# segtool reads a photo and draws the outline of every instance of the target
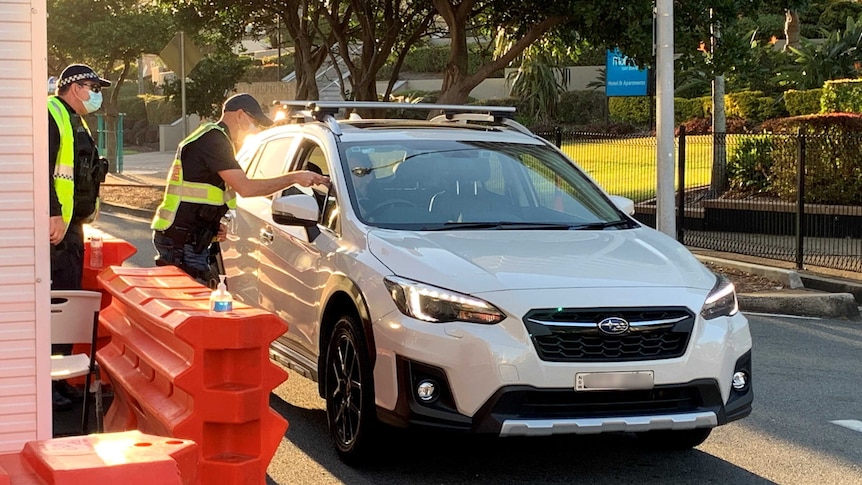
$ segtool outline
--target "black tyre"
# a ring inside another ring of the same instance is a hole
[[[327,349],[325,364],[326,368],[325,394],[327,422],[331,438],[342,461],[349,465],[356,466],[368,462],[376,426],[376,413],[374,400],[372,371],[364,335],[353,317],[345,314],[337,321]]]
[[[638,438],[651,447],[667,450],[685,450],[693,448],[701,444],[707,439],[713,428],[696,428],[689,430],[672,430],[654,431],[637,433]]]

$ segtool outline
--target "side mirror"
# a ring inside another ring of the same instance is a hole
[[[278,224],[285,225],[312,227],[317,225],[319,214],[319,207],[314,197],[303,193],[296,193],[279,197],[274,200],[272,206],[272,213],[273,221]]]
[[[633,216],[635,212],[635,208],[634,201],[628,198],[621,196],[613,195],[609,195],[610,199],[618,209],[628,215]]]

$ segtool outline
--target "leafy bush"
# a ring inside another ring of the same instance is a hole
[[[269,56],[256,60],[249,58],[248,65],[243,75],[240,79],[240,82],[266,82],[279,81],[295,70],[295,57],[291,54],[283,54],[281,57],[281,63],[279,67],[278,56]]]
[[[821,107],[821,111],[825,113],[837,113],[841,112],[852,113],[862,113],[862,79],[844,79],[840,80],[827,81],[822,88]]]
[[[686,128],[686,134],[691,135],[701,135],[713,133],[712,126],[712,118],[692,118],[680,124]],[[747,133],[751,131],[749,124],[746,120],[739,118],[726,118],[725,133],[737,134],[740,133]]]
[[[127,119],[142,120],[148,119],[144,97],[136,94],[131,95],[127,95],[122,92],[117,102],[117,108],[119,113],[124,113]]]
[[[862,4],[850,1],[838,1],[834,2],[829,2],[819,17],[818,25],[822,28],[831,31],[835,31],[840,30],[845,27],[847,18],[850,17],[854,19],[858,22],[862,17]]]
[[[146,111],[145,118],[150,126],[157,126],[161,124],[168,124],[173,122],[181,117],[181,109],[177,107],[175,103],[171,102],[168,96],[150,95],[141,95],[137,97],[142,100]]]
[[[649,103],[653,100],[649,97],[611,97],[609,100],[609,113],[611,121],[618,122],[645,125],[649,123],[649,118],[650,108]]]
[[[782,75],[785,81],[795,86],[799,89],[809,89],[822,86],[827,80],[853,78],[858,75],[856,66],[862,61],[862,23],[857,24],[853,18],[847,18],[845,29],[832,32],[822,30],[823,42],[815,42],[802,38],[799,48],[791,47],[789,49],[795,57],[794,64],[788,67]]]
[[[585,90],[583,91],[570,91],[561,93],[558,101],[556,122],[563,124],[584,124],[599,123],[604,121],[606,114],[606,97],[603,92],[595,90]]]
[[[682,123],[688,120],[708,117],[711,107],[711,97],[699,97],[697,98],[675,98],[674,103],[675,114],[674,119],[677,124]]]
[[[784,100],[785,108],[790,116],[796,116],[820,113],[821,107],[821,98],[823,91],[820,87],[813,89],[800,91],[796,90],[789,90],[784,93]]]
[[[765,96],[759,91],[743,91],[725,95],[725,108],[727,117],[737,117],[745,119],[755,123],[784,115],[782,106],[771,97]]]
[[[805,163],[806,169],[805,202],[812,203],[858,205],[862,204],[862,159],[859,155],[862,144],[862,115],[847,113],[831,113],[770,120],[760,125],[763,131],[781,135],[793,135],[800,134],[805,136]],[[776,138],[772,152],[772,191],[784,200],[792,201],[796,199],[797,169],[797,149],[796,137]]]
[[[730,188],[751,194],[758,193],[768,193],[771,189],[773,138],[769,136],[757,135],[744,137],[727,163],[727,172]]]

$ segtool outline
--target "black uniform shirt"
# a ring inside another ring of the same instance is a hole
[[[218,174],[219,171],[241,168],[235,157],[234,147],[229,137],[230,133],[226,125],[222,122],[218,125],[223,128],[225,133],[214,129],[209,131],[196,140],[186,145],[180,154],[184,181],[204,183],[225,189],[226,185]],[[175,224],[191,228],[199,227],[200,222],[197,214],[198,206],[183,202],[179,206],[175,220]]]

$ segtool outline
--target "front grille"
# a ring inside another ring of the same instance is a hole
[[[684,354],[694,325],[695,316],[685,307],[651,307],[647,308],[593,308],[533,309],[523,319],[541,360],[554,362],[612,362],[677,358]],[[629,330],[619,335],[609,335],[599,330],[598,323],[610,317],[622,318],[629,323]]]
[[[698,387],[680,387],[668,386],[646,390],[624,391],[602,391],[578,392],[571,390],[527,390],[511,392],[504,395],[496,403],[493,409],[494,413],[514,416],[524,419],[557,419],[598,416],[603,417],[669,413],[680,413],[696,411],[706,404]]]

